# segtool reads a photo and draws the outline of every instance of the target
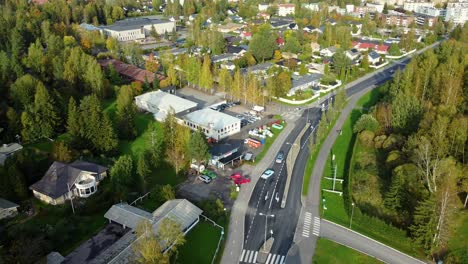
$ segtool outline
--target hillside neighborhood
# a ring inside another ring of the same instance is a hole
[[[0,4],[0,122],[0,263],[96,264],[111,263],[266,263],[466,263],[468,259],[468,167],[465,160],[468,149],[468,90],[466,80],[468,41],[468,0],[380,0],[358,1],[258,0],[125,0],[119,1],[7,0]]]

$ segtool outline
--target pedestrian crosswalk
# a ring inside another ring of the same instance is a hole
[[[310,212],[306,212],[305,215],[304,222],[303,226],[302,235],[303,236],[308,238],[310,234],[310,230],[312,219],[312,214]]]
[[[266,264],[284,264],[285,262],[285,256],[283,256],[275,254],[269,254],[265,263]]]
[[[250,250],[243,249],[239,261],[241,263],[255,263],[276,264],[285,264],[286,262],[285,263],[286,256],[277,254],[268,254],[267,258],[265,263],[265,259],[261,260],[260,260],[258,251]],[[263,253],[265,257],[265,255],[267,254]]]
[[[245,248],[242,252],[241,256],[239,261],[245,263],[257,263],[258,251],[250,250],[245,250]]]
[[[318,217],[314,217],[313,232],[312,232],[315,236],[319,236],[320,234],[320,218]]]

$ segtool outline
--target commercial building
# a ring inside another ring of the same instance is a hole
[[[86,198],[94,194],[97,190],[98,185],[107,175],[108,168],[100,165],[84,161],[77,160],[69,164],[55,161],[49,168],[41,180],[28,187],[32,190],[35,197],[49,204],[56,205],[63,204],[65,200],[77,197]]]
[[[153,28],[158,34],[171,33],[176,29],[176,25],[174,21],[162,20],[140,17],[142,18],[130,18],[118,21],[117,21],[112,25],[99,27],[103,35],[112,37],[120,41],[133,41],[143,39],[147,36],[149,36],[151,31]]]
[[[218,141],[236,133],[240,132],[241,126],[241,121],[240,119],[224,113],[214,110],[210,108],[206,108],[199,110],[195,111],[188,114],[183,117],[184,124],[193,130],[201,129],[206,136],[218,140]]]
[[[446,22],[450,21],[455,24],[458,24],[463,25],[468,19],[468,0],[462,0],[455,2],[451,2],[447,4],[446,14],[445,19]]]
[[[169,93],[167,93],[159,90],[146,93],[135,97],[135,102],[138,109],[144,111],[149,112],[153,114],[155,119],[161,122],[165,120],[170,111],[174,111],[174,115],[175,114],[179,116],[189,112],[197,107],[197,103],[191,101]]]

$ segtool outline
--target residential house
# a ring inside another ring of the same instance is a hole
[[[307,10],[318,12],[320,8],[319,3],[303,3],[302,6],[302,8],[309,9]]]
[[[252,36],[252,33],[248,31],[243,31],[243,33],[242,31],[240,35],[241,37],[241,38],[249,40],[251,40]]]
[[[221,70],[222,69],[226,69],[230,71],[234,71],[236,67],[236,66],[233,62],[229,61],[225,62],[222,62],[220,65]]]
[[[389,14],[382,14],[380,15],[380,19],[384,21],[387,25],[392,26],[396,26],[409,27],[409,26],[414,20],[414,16],[412,16],[396,12],[392,12],[391,14],[389,11]]]
[[[308,33],[312,33],[323,34],[324,27],[316,28],[312,26],[305,26],[303,30]]]
[[[333,46],[331,47],[325,48],[321,50],[320,51],[320,55],[323,57],[331,57],[336,53],[337,49],[337,48]]]
[[[245,54],[246,50],[246,49],[240,46],[235,46],[231,45],[227,47],[227,53],[232,54],[238,57],[242,57]]]
[[[122,20],[116,21],[114,24],[106,26],[99,26],[100,30],[103,35],[108,37],[112,37],[120,41],[129,41],[140,40],[145,38],[150,35],[151,30],[153,29],[159,34],[169,33],[172,32],[176,29],[176,25],[174,21],[160,20],[140,17],[138,18],[130,18]]]
[[[222,33],[237,32],[239,32],[244,26],[245,25],[234,23],[229,23],[225,25],[219,25],[217,28],[218,31]]]
[[[380,61],[381,55],[378,53],[374,51],[372,51],[368,53],[368,58],[369,64],[374,65]]]
[[[264,63],[259,64],[246,68],[242,69],[244,74],[249,73],[249,72],[256,75],[266,75],[267,71],[274,66],[273,65],[271,62],[266,62]]]
[[[236,15],[238,13],[236,9],[231,7],[227,9],[227,14],[230,15]]]
[[[284,39],[280,37],[279,36],[276,40],[277,45],[280,47],[284,46],[285,41],[284,40]]]
[[[158,74],[154,74],[155,73],[142,69],[141,69],[136,66],[129,64],[127,64],[121,61],[113,59],[103,59],[97,61],[104,70],[110,66],[108,65],[113,65],[114,69],[118,72],[120,76],[131,81],[134,81],[142,83],[146,82],[151,83],[154,81],[155,75],[160,81],[166,78],[162,75]]]
[[[335,19],[331,18],[330,17],[327,21],[330,25],[334,26],[338,23],[337,22]]]
[[[7,200],[0,198],[0,220],[16,216],[18,214],[18,210],[16,209],[20,206],[16,204]]]
[[[315,42],[311,42],[311,44],[310,44],[312,52],[319,52],[320,50],[320,44],[319,44]]]
[[[269,13],[263,12],[261,12],[257,14],[257,17],[262,19],[265,20],[269,20],[271,16]]]
[[[345,53],[348,58],[352,61],[359,60],[361,58],[361,54],[357,49],[353,48],[354,49],[347,50],[346,53]]]
[[[278,7],[278,14],[279,16],[283,16],[294,15],[295,11],[295,5],[293,4],[279,4]]]
[[[41,180],[40,180],[29,187],[33,192],[34,196],[40,200],[49,204],[55,205],[62,204],[68,199],[76,197],[86,198],[94,194],[97,190],[99,184],[107,175],[108,168],[94,163],[77,160],[68,164],[55,161],[49,168]]]
[[[312,89],[318,87],[320,83],[320,79],[322,78],[323,74],[313,73],[315,74],[307,74],[296,79],[293,79],[292,83],[292,87],[288,93],[287,96],[291,96],[295,94],[297,93],[295,92],[301,91],[312,88]]]
[[[283,20],[276,20],[274,21],[270,20],[270,24],[273,29],[283,29],[288,27],[290,23],[289,21]]]
[[[159,91],[152,91],[135,97],[135,101],[136,105],[139,110],[148,112],[153,114],[154,118],[162,123],[165,120],[170,111],[173,111],[175,115],[180,116],[193,110],[198,106],[198,104],[189,100],[180,97],[175,95],[158,90]]]
[[[293,23],[289,24],[288,28],[291,30],[297,30],[298,29],[298,25],[296,23]]]
[[[268,4],[258,4],[258,11],[261,12],[267,11],[270,5]]]
[[[224,53],[226,54],[216,55],[215,55],[211,57],[211,61],[213,64],[218,63],[230,61],[234,60],[239,58],[239,56],[235,54],[231,53]]]
[[[174,57],[178,57],[180,55],[188,53],[188,49],[186,48],[173,48],[175,49],[171,49],[160,51],[154,51],[153,54],[155,58],[161,58],[163,54],[170,54],[174,56]]]
[[[11,156],[16,152],[22,149],[23,148],[22,145],[21,145],[17,143],[12,143],[8,144],[3,144],[0,148],[0,165],[2,165],[3,166],[7,158]]]
[[[385,54],[387,53],[390,46],[391,45],[385,43],[381,44],[380,41],[364,39],[357,39],[351,42],[353,47],[360,51],[365,51],[371,49],[375,50],[377,53],[381,54]]]

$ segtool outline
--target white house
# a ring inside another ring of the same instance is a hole
[[[457,2],[451,2],[447,3],[447,5],[445,19],[446,22],[451,21],[455,24],[458,24],[463,25],[468,19],[468,1],[464,0],[461,0]]]
[[[23,148],[20,144],[16,143],[11,143],[9,144],[3,144],[0,148],[0,165],[2,165],[3,166],[7,158],[11,156],[16,152],[22,149]]]
[[[153,28],[158,34],[171,33],[176,29],[176,25],[175,21],[162,20],[141,17],[137,18],[130,18],[118,21],[111,25],[107,26],[99,26],[100,30],[103,35],[112,37],[120,41],[133,41],[143,39],[147,36],[149,36],[151,31]]]
[[[296,92],[300,90],[304,90],[317,87],[320,83],[320,79],[322,78],[323,74],[314,73],[312,74],[307,74],[296,79],[292,81],[292,87],[288,93],[287,96],[291,96],[295,94]]]
[[[279,4],[278,7],[278,15],[281,16],[294,15],[295,11],[295,5],[293,4]]]
[[[35,197],[49,204],[55,205],[62,204],[68,199],[75,197],[79,197],[86,198],[94,194],[97,190],[98,185],[107,175],[108,168],[100,165],[83,161],[77,160],[69,164],[55,161],[49,168],[41,180],[28,187],[32,190]]]
[[[152,113],[155,119],[162,122],[166,119],[167,114],[172,110],[176,115],[184,113],[194,109],[197,107],[197,103],[191,101],[177,96],[175,95],[158,90],[146,93],[135,97],[135,101],[136,105],[140,110]]]
[[[190,113],[184,116],[184,124],[193,130],[201,129],[205,135],[214,139],[220,140],[234,134],[240,132],[241,126],[241,121],[240,119],[224,113],[214,110],[210,108],[205,108]]]
[[[376,53],[378,52],[372,51],[370,53],[369,51],[368,58],[369,64],[375,64],[380,61],[380,54]]]
[[[268,4],[258,4],[258,11],[260,12],[267,11],[267,9],[268,9],[270,5]]]
[[[333,46],[334,47],[323,48],[325,49],[320,50],[320,55],[324,57],[331,57],[336,53],[337,49],[337,48]]]
[[[345,53],[348,58],[353,61],[354,60],[359,60],[361,56],[361,54],[357,49],[353,48],[354,49],[347,50]]]
[[[0,198],[0,220],[7,218],[16,216],[18,212],[17,208],[20,206],[16,204],[7,200]]]

